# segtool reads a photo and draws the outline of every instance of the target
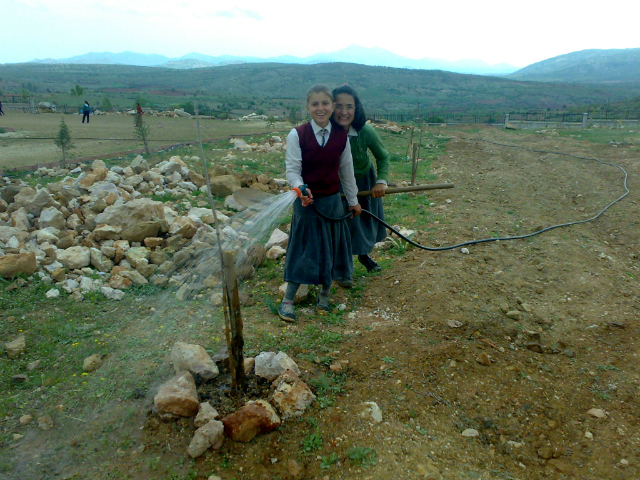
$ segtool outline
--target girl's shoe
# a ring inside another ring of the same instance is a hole
[[[329,301],[329,296],[320,294],[321,295],[318,295],[317,309],[320,310],[327,312],[331,312],[331,309]]]
[[[359,255],[358,258],[359,262],[366,268],[368,272],[377,272],[381,270],[381,267],[368,255]]]
[[[279,318],[280,318],[286,322],[292,323],[296,321],[296,315],[292,304],[281,303],[280,307],[278,309],[278,314]]]
[[[344,288],[352,288],[354,284],[352,278],[348,277],[343,277],[345,278],[340,278],[336,279],[336,283],[340,286]]]

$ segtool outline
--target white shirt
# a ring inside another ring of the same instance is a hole
[[[301,174],[302,168],[302,154],[297,131],[294,127],[287,137],[286,166],[286,175],[287,181],[291,188],[298,187],[304,184]],[[353,167],[353,160],[350,148],[350,144],[347,140],[345,148],[341,154],[338,173],[343,190],[349,206],[354,206],[358,204],[357,195],[358,190],[356,184]],[[321,127],[315,123],[312,118],[310,122],[319,146],[322,142]],[[325,141],[328,141],[331,131],[331,122],[326,127]]]

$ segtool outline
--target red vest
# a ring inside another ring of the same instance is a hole
[[[303,180],[308,186],[314,196],[322,197],[337,194],[340,190],[339,167],[341,155],[345,148],[348,137],[348,132],[342,128],[333,125],[328,140],[323,148],[319,145],[310,122],[296,127],[302,154],[302,170],[301,175]]]

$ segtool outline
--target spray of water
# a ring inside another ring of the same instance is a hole
[[[236,258],[236,272],[239,279],[247,278],[253,275],[255,268],[264,258],[266,252],[264,246],[275,228],[281,224],[288,214],[296,197],[295,193],[290,191],[267,199],[256,205],[225,220],[225,225],[221,230],[222,251],[234,251]],[[221,270],[219,245],[213,228],[207,225],[200,228],[189,244],[176,253],[172,260],[172,267],[167,273],[169,287],[171,292],[175,292],[175,299],[186,300],[195,296],[200,296],[211,289],[215,297],[221,295]]]

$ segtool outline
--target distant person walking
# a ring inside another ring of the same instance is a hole
[[[2,107],[2,103],[0,100],[0,115],[4,115],[3,109]]]
[[[85,123],[85,118],[86,120],[88,125],[89,121],[90,110],[91,110],[88,100],[87,102],[86,100],[82,108],[83,117],[82,122],[83,123]]]

